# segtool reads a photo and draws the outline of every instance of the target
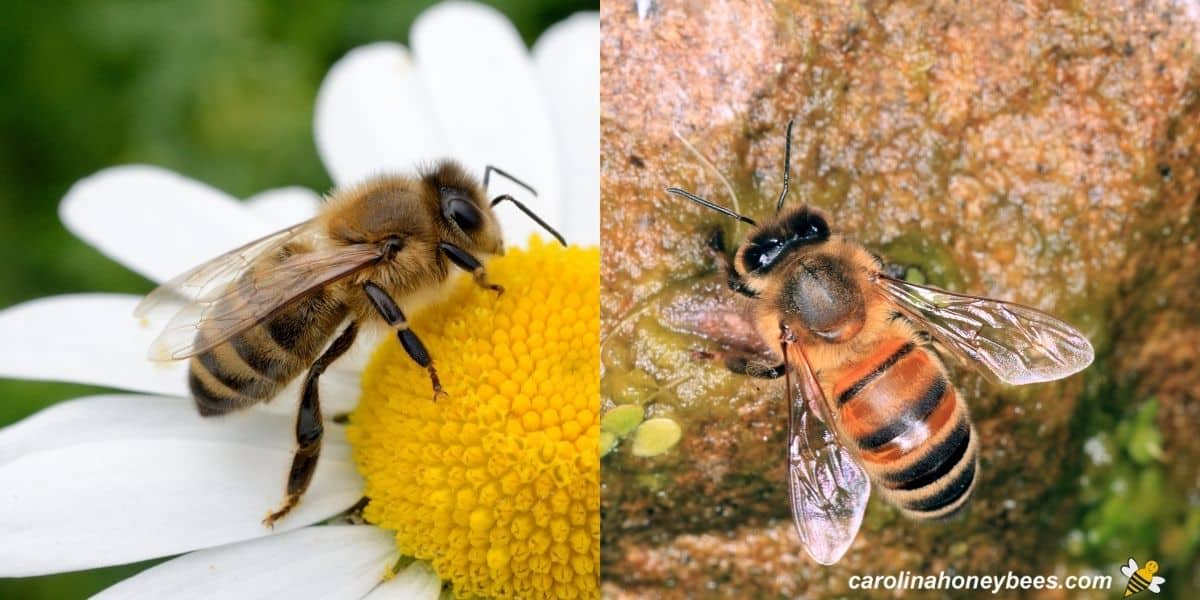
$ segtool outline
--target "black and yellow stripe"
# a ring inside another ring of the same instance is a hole
[[[886,372],[914,349],[914,344],[906,341],[893,351],[891,348],[885,348],[886,358],[857,379],[847,388],[839,393],[837,398],[838,406],[844,405],[860,393],[868,385]]]
[[[865,469],[888,500],[915,519],[938,519],[954,515],[965,505],[976,480],[978,455],[976,435],[964,404],[947,378],[943,367],[929,351],[908,340],[892,340],[846,374],[834,389],[842,417],[843,434],[857,447]]]
[[[1124,597],[1126,597],[1144,591],[1148,586],[1150,582],[1139,573],[1135,571],[1130,577],[1130,579],[1125,590]]]
[[[289,382],[311,365],[347,314],[347,309],[325,290],[319,290],[294,301],[271,317],[234,336],[224,343],[193,357],[189,365],[189,387],[200,413],[205,416],[218,415],[241,409],[273,397]],[[225,301],[239,304],[242,300],[236,293]],[[197,336],[206,335],[203,323]]]

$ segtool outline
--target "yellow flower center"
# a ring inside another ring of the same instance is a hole
[[[446,298],[409,319],[434,358],[447,397],[434,403],[428,374],[406,355],[393,337],[379,345],[363,376],[363,393],[348,430],[356,462],[366,481],[366,521],[394,531],[400,553],[428,561],[459,598],[598,598],[599,552],[599,251],[595,248],[563,247],[532,240],[529,249],[515,249],[488,263],[489,279],[506,287],[500,297],[464,278]]]

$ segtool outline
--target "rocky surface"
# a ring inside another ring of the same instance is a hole
[[[849,574],[901,572],[1116,574],[1117,554],[1151,555],[1165,565],[1171,595],[1199,589],[1200,439],[1191,432],[1200,420],[1200,312],[1194,299],[1200,281],[1200,7],[1194,3],[1106,1],[1087,5],[1004,2],[867,3],[749,2],[652,2],[640,17],[633,1],[602,3],[603,392],[605,408],[631,403],[681,424],[683,437],[668,453],[638,458],[624,441],[603,459],[603,575],[607,597],[822,597],[846,593]],[[791,527],[784,478],[782,387],[733,375],[697,354],[720,343],[751,346],[704,242],[718,228],[734,245],[748,228],[661,192],[674,184],[755,217],[771,212],[782,181],[783,130],[794,119],[791,202],[809,202],[832,214],[834,226],[895,263],[918,269],[933,285],[1035,305],[1081,327],[1098,348],[1097,365],[1065,382],[1021,388],[995,387],[960,367],[952,369],[982,437],[981,471],[972,506],[964,518],[944,524],[910,523],[884,503],[872,499],[860,536],[842,563],[825,569],[806,558]],[[1134,523],[1148,535],[1125,541],[1103,507],[1115,497],[1106,490],[1130,474],[1151,473],[1135,488],[1167,499]],[[1145,428],[1126,426],[1147,402],[1157,407]],[[1107,462],[1084,450],[1088,442],[1112,446]],[[1138,447],[1156,441],[1162,446],[1140,463]]]

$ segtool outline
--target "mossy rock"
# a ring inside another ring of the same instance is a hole
[[[604,459],[602,570],[608,597],[825,597],[849,594],[847,576],[867,572],[1017,572],[1118,573],[1108,554],[1072,542],[1093,518],[1100,528],[1110,496],[1086,499],[1084,477],[1112,479],[1139,464],[1138,487],[1173,499],[1141,523],[1164,536],[1143,550],[1172,553],[1165,592],[1185,598],[1200,592],[1187,574],[1200,569],[1187,515],[1200,512],[1200,437],[1190,432],[1200,420],[1200,309],[1193,297],[1200,284],[1200,63],[1196,19],[1174,2],[1100,2],[1083,11],[1015,2],[888,4],[782,1],[773,4],[696,1],[654,4],[641,16],[632,2],[602,4],[602,93],[603,309],[606,376],[639,382],[649,418],[668,416],[682,427],[677,447],[650,460],[617,451]],[[728,334],[744,325],[728,315],[721,276],[706,242],[719,230],[732,249],[749,228],[662,192],[677,185],[753,217],[771,214],[782,183],[785,124],[794,118],[790,202],[807,202],[830,213],[835,229],[937,286],[1034,305],[1080,327],[1097,347],[1098,365],[1065,381],[1020,388],[995,386],[951,362],[952,376],[970,407],[981,441],[981,470],[970,509],[950,523],[913,523],[879,500],[871,500],[860,536],[841,563],[824,568],[807,560],[792,528],[786,488],[783,439],[786,420],[781,384],[731,375],[704,353],[722,349]],[[1138,417],[1143,404],[1156,404],[1156,417],[1130,434],[1134,448],[1101,473],[1087,462],[1086,441]]]

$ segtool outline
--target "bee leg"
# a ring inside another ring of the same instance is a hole
[[[725,252],[724,235],[722,229],[716,229],[709,239],[708,246],[711,254],[719,264],[726,277],[728,287],[737,293],[750,298],[757,298],[758,294],[748,286],[736,270],[732,261]]]
[[[458,267],[472,274],[477,285],[496,292],[501,295],[505,289],[501,286],[488,282],[486,271],[481,262],[465,250],[447,242],[439,242],[439,249]]]
[[[694,351],[692,355],[694,359],[703,360],[722,359],[726,368],[737,374],[750,376],[763,379],[775,379],[783,376],[786,369],[786,363],[782,363],[776,366],[769,366],[748,355],[718,351]]]
[[[895,279],[899,279],[904,280],[910,268],[915,268],[904,264],[887,261],[877,253],[871,252],[871,255],[874,260],[876,268],[884,274]]]
[[[729,354],[725,356],[724,364],[731,371],[738,374],[764,379],[776,379],[783,376],[787,368],[786,363],[782,363],[776,366],[770,366],[751,359],[744,355]]]
[[[432,360],[427,350],[416,334],[408,328],[406,317],[392,298],[380,286],[368,281],[362,285],[365,292],[375,308],[388,324],[396,330],[400,343],[408,355],[420,366],[426,369],[429,374],[434,392],[434,401],[445,396],[444,392]]]
[[[268,515],[263,522],[267,527],[273,527],[275,522],[290,512],[297,504],[311,482],[319,457],[323,433],[323,422],[320,408],[318,382],[320,377],[329,365],[345,353],[352,346],[358,331],[358,322],[351,322],[320,357],[311,366],[306,376],[297,419],[295,432],[298,446],[288,475],[287,496],[282,506]]]
[[[733,269],[731,264],[727,264],[725,269],[727,277],[727,284],[731,289],[737,293],[750,298],[756,298],[760,295],[748,286],[737,272]]]
[[[350,524],[360,525],[365,523],[363,513],[369,501],[368,496],[364,496],[352,506],[344,511],[339,517],[338,521]]]

